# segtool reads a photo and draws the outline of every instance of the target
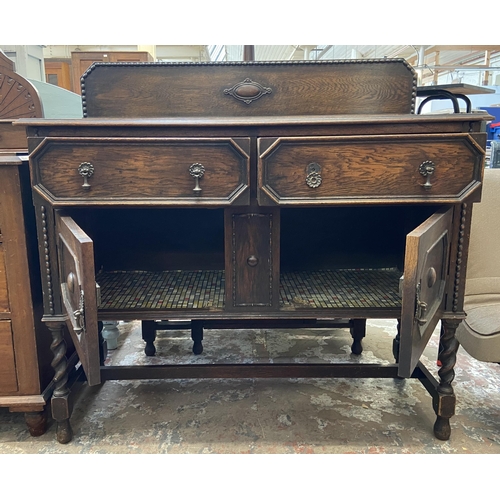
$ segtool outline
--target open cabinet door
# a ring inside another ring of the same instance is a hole
[[[403,285],[398,376],[407,378],[411,376],[441,316],[447,276],[453,208],[439,210],[413,231],[407,235]]]
[[[97,300],[94,265],[93,242],[70,217],[56,215],[57,241],[60,265],[60,276],[63,307],[66,314],[66,323],[71,335],[89,385],[96,385],[100,383],[100,364],[97,315]]]

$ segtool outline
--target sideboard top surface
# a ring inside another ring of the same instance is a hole
[[[427,114],[422,115],[404,114],[344,115],[325,115],[291,116],[285,114],[274,116],[205,117],[201,116],[185,118],[181,117],[165,117],[151,118],[137,117],[117,118],[107,117],[76,119],[41,119],[33,118],[15,120],[14,125],[38,127],[79,127],[83,128],[98,127],[134,127],[138,126],[151,128],[160,127],[225,127],[229,126],[242,127],[284,125],[296,126],[368,124],[386,124],[391,123],[404,125],[433,123],[438,124],[447,123],[480,122],[495,118],[485,112],[471,113]],[[406,130],[402,129],[401,134]]]

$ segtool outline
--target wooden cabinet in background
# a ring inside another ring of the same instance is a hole
[[[26,128],[13,126],[14,119],[22,117],[36,118],[43,116],[39,93],[32,84],[13,71],[13,62],[0,51],[0,407],[6,407],[13,412],[24,412],[30,434],[37,437],[45,432],[46,420],[45,406],[52,393],[54,371],[52,367],[51,333],[42,321],[43,305],[34,211],[32,200],[27,152]]]
[[[71,66],[73,85],[72,91],[81,95],[80,78],[91,65],[92,63],[97,62],[113,63],[120,62],[149,62],[154,60],[148,52],[137,51],[123,52],[117,52],[107,51],[105,52],[94,51],[90,52],[72,52],[71,57]]]
[[[0,350],[0,406],[7,407],[12,411],[24,412],[30,433],[35,436],[45,433],[46,417],[44,409],[51,394],[51,380],[53,373],[51,366],[50,333],[41,322],[42,316],[40,282],[38,272],[36,244],[34,240],[33,211],[29,187],[28,162],[18,155],[4,154],[0,152]],[[0,126],[13,126],[9,123],[2,122]]]
[[[70,61],[45,60],[45,70],[46,82],[60,87],[70,91],[73,89],[71,74],[71,65]]]

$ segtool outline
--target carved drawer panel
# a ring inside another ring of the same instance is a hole
[[[3,246],[1,240],[1,233],[0,236],[0,312],[5,312],[9,311],[9,305],[7,285],[6,273],[4,251]]]
[[[263,205],[281,204],[287,205],[364,202],[436,202],[459,201],[481,184],[481,168],[484,151],[468,134],[453,134],[437,136],[411,135],[324,137],[259,139],[259,202]]]
[[[16,392],[18,389],[15,360],[11,321],[0,321],[0,393],[7,394]]]
[[[69,138],[49,138],[43,140],[32,155],[31,166],[35,190],[55,205],[70,204],[144,204],[189,206],[242,204],[248,201],[249,160],[249,139],[213,138],[208,139],[120,138],[105,139],[100,138],[73,139]]]

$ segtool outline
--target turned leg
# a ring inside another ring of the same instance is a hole
[[[156,350],[154,343],[156,338],[156,326],[155,321],[143,320],[141,324],[142,328],[142,337],[146,344],[144,351],[147,356],[155,356]]]
[[[52,415],[56,423],[56,436],[59,443],[65,444],[71,441],[72,437],[72,431],[69,419],[71,414],[70,401],[69,402],[70,391],[67,385],[68,379],[66,351],[66,344],[63,337],[63,325],[54,323],[47,325],[52,335],[52,342],[50,347],[54,357],[51,365],[55,372],[53,380],[54,384],[54,389],[51,401]]]
[[[46,431],[47,420],[47,416],[45,410],[40,412],[25,412],[25,421],[31,436],[36,437],[43,435]]]
[[[350,319],[350,332],[353,339],[353,343],[351,347],[351,352],[356,355],[360,355],[363,350],[362,344],[362,340],[365,336],[366,332],[366,319]]]
[[[203,323],[200,321],[191,321],[191,337],[193,341],[193,352],[196,356],[203,352],[203,347],[202,343],[203,337]]]
[[[443,322],[441,322],[440,335],[440,340],[438,348],[438,358],[436,361],[436,365],[440,367],[442,364],[439,358],[440,358],[440,354],[443,348],[441,341],[441,340],[443,337]]]
[[[442,323],[439,358],[441,366],[438,372],[440,380],[437,390],[438,395],[434,402],[434,407],[437,417],[434,427],[434,433],[437,438],[443,440],[449,439],[451,433],[451,429],[449,421],[455,412],[455,399],[454,391],[451,384],[455,376],[454,369],[456,361],[456,355],[459,345],[455,337],[456,330],[461,320],[449,319],[444,319]]]
[[[395,338],[393,339],[392,352],[395,359],[396,363],[399,363],[399,359],[400,339],[401,321],[398,317],[397,324],[397,334]]]

